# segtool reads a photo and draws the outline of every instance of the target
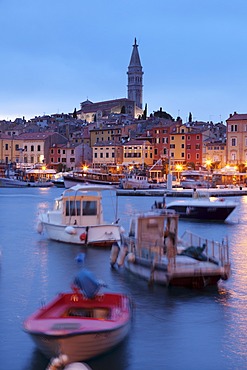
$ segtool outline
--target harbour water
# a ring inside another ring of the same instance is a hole
[[[247,369],[247,241],[246,233],[247,223],[247,196],[233,198],[240,203],[226,223],[214,223],[179,221],[179,232],[180,236],[186,229],[211,239],[220,240],[227,236],[230,244],[230,255],[232,266],[232,277],[227,281],[221,282],[218,287],[202,290],[196,290],[179,288],[149,287],[147,283],[121,269],[112,271],[109,263],[110,249],[91,248],[85,251],[86,255],[85,264],[97,277],[107,283],[109,291],[122,292],[129,294],[135,302],[134,318],[131,332],[127,339],[114,350],[86,363],[94,370],[227,370],[238,370]],[[49,361],[37,351],[34,344],[22,328],[23,320],[43,303],[49,301],[59,292],[68,291],[75,275],[79,268],[76,257],[83,249],[75,245],[68,245],[47,240],[46,235],[37,233],[36,226],[38,213],[52,207],[54,198],[60,195],[63,189],[53,188],[2,189],[0,191],[0,249],[1,253],[0,270],[0,368],[11,370],[45,370]],[[154,201],[161,199],[150,197],[118,197],[118,212],[115,211],[116,199],[113,192],[104,192],[103,203],[106,221],[120,218],[120,223],[127,231],[130,217],[135,212],[149,210]]]

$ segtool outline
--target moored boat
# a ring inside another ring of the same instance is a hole
[[[102,191],[107,190],[112,190],[112,187],[105,185],[81,185],[80,184],[65,190],[59,198],[55,199],[55,203],[53,209],[39,215],[39,219],[37,229],[40,234],[44,228],[49,238],[56,241],[84,245],[100,246],[104,247],[111,246],[113,242],[120,242],[121,238],[121,227],[118,223],[118,220],[114,220],[112,223],[104,221],[103,215],[102,196]]]
[[[72,287],[72,291],[67,293],[61,293],[49,303],[39,309],[24,321],[24,329],[30,336],[40,351],[48,358],[57,357],[62,354],[68,356],[68,362],[81,361],[89,359],[102,354],[110,350],[121,342],[128,334],[131,328],[132,310],[132,305],[131,300],[127,295],[118,293],[108,293],[100,292],[101,284],[88,270],[82,269],[76,278]]]
[[[162,214],[164,208],[176,211],[179,215],[181,219],[191,220],[210,221],[225,221],[230,215],[234,211],[238,204],[237,202],[231,200],[227,200],[223,198],[210,197],[209,193],[202,193],[198,191],[193,191],[193,198],[179,199],[175,199],[168,203],[166,203],[164,199],[163,202],[154,202],[153,209]]]
[[[123,263],[125,268],[134,274],[150,282],[168,286],[184,286],[201,288],[211,285],[215,285],[221,280],[227,280],[230,275],[230,269],[229,252],[227,240],[221,243],[211,241],[188,232],[184,233],[181,238],[178,238],[178,214],[171,210],[167,210],[159,215],[152,212],[136,215],[131,219],[129,236],[116,254],[113,253],[115,246],[112,247],[111,256],[111,266],[118,264],[120,267]]]
[[[106,172],[103,172],[99,170],[87,169],[88,170],[74,171],[72,172],[63,176],[65,189],[73,186],[77,184],[88,183],[96,184],[109,185],[118,186],[120,182],[120,180],[125,176],[122,174]]]
[[[0,177],[0,187],[13,188],[22,187],[28,187],[28,182],[17,179],[16,178]]]

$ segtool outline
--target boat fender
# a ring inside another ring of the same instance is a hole
[[[131,263],[134,263],[135,261],[135,257],[134,253],[129,253],[127,256],[127,261]]]
[[[127,245],[123,245],[120,249],[120,252],[117,259],[117,264],[118,266],[122,266],[124,263],[125,258],[128,252],[128,247]]]
[[[84,232],[80,235],[80,239],[82,242],[86,242],[87,236],[87,234],[88,233]]]
[[[76,229],[75,228],[71,226],[68,226],[65,228],[65,232],[71,235],[77,234],[76,233]]]
[[[40,220],[40,222],[38,222],[37,227],[37,231],[40,235],[42,233],[43,229],[43,224]]]
[[[117,242],[114,242],[112,245],[110,257],[110,265],[113,267],[117,260],[119,254],[120,248]]]

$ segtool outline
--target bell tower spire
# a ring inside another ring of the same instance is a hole
[[[143,89],[143,73],[139,55],[138,46],[135,38],[132,52],[129,65],[127,74],[128,76],[128,99],[132,100],[136,102],[136,106],[142,109]]]

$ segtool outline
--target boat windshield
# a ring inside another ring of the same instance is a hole
[[[66,216],[81,216],[79,215],[88,216],[93,216],[97,215],[97,201],[87,200],[88,201],[72,200],[67,200],[66,203]]]

